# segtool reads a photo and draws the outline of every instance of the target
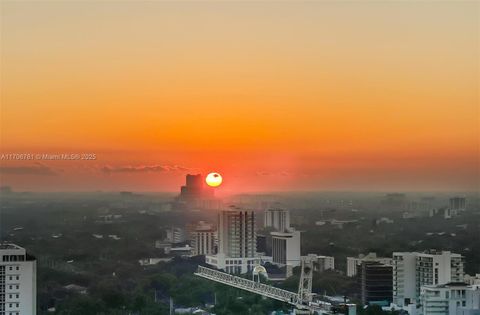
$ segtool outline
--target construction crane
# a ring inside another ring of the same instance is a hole
[[[294,306],[296,309],[296,314],[315,314],[315,312],[319,314],[331,314],[331,304],[326,302],[321,301],[313,302],[312,288],[313,268],[313,261],[307,257],[302,257],[301,264],[301,270],[298,293],[285,290],[269,285],[254,281],[202,266],[198,266],[198,270],[194,274],[200,277],[253,293],[284,302]]]
[[[307,257],[304,257],[301,261],[301,271],[298,290],[298,301],[304,304],[310,304],[312,301],[312,290],[313,268],[313,261]]]

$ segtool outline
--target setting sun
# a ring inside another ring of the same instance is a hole
[[[207,184],[211,187],[217,187],[221,185],[222,183],[222,177],[220,174],[216,173],[209,173],[205,179]]]

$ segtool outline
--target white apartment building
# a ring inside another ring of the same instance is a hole
[[[362,262],[366,261],[369,262],[378,262],[385,265],[392,265],[392,258],[388,257],[377,257],[376,253],[371,252],[366,255],[361,254],[357,257],[347,257],[347,276],[349,277],[353,277],[357,275],[360,267],[361,267]]]
[[[192,254],[195,255],[212,255],[216,253],[217,233],[215,229],[211,228],[206,228],[196,227],[198,228],[191,232],[191,236]]]
[[[415,303],[417,296],[416,290],[417,286],[416,259],[418,253],[412,252],[393,252],[393,303],[399,306],[403,306]]]
[[[186,231],[182,228],[177,227],[173,227],[171,228],[166,230],[166,237],[165,241],[169,242],[173,244],[176,244],[184,242],[187,240],[187,235]]]
[[[27,254],[25,249],[13,244],[0,244],[0,315],[36,315],[36,262],[35,258]]]
[[[421,287],[420,303],[421,305],[421,314],[426,315],[467,315],[480,314],[480,286],[476,285],[472,286],[459,282],[450,283],[439,285],[429,285]]]
[[[292,230],[281,232],[271,232],[272,240],[272,257],[273,263],[283,266],[287,265],[294,266],[299,266],[301,262],[300,259],[301,251],[300,247],[301,242],[300,231]]]
[[[313,262],[314,270],[320,272],[322,272],[326,270],[334,270],[335,268],[335,262],[334,257],[330,256],[319,255],[313,254],[308,254],[307,256],[311,262],[312,260]]]
[[[458,308],[466,306],[466,292],[467,286],[462,283],[449,283],[449,284],[421,286],[420,305],[421,303],[421,314],[426,315],[456,315]]]
[[[447,251],[439,252],[432,251],[428,253],[406,252],[393,252],[393,302],[400,306],[416,303],[419,301],[421,287],[428,285],[436,285],[445,284],[451,282],[462,282],[464,277],[463,262],[463,257],[459,254],[455,254]]]
[[[470,285],[480,285],[480,274],[476,274],[472,276],[472,275],[465,274],[464,277],[464,282]]]
[[[290,229],[290,215],[288,210],[282,209],[269,209],[265,211],[264,216],[264,227],[267,228],[273,228],[277,231],[278,231],[282,232],[287,230]]]
[[[457,315],[480,315],[480,284],[473,284],[475,285],[470,285],[468,289],[466,291],[466,306],[459,309],[457,309]]]
[[[254,266],[260,262],[260,258],[257,257],[256,246],[255,213],[250,210],[244,210],[235,208],[235,209],[221,211],[218,218],[218,253],[215,255],[206,255],[206,263],[230,273],[245,273],[251,270]]]

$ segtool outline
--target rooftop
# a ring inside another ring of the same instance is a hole
[[[450,283],[435,285],[428,285],[424,287],[432,289],[435,288],[441,288],[458,287],[464,287],[469,286],[469,284],[462,282],[448,282]]]
[[[6,249],[10,250],[19,249],[17,250],[24,249],[14,244],[8,243],[1,243],[0,246],[0,250],[8,250]]]

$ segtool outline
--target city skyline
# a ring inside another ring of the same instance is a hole
[[[0,315],[97,315],[106,314],[156,315],[177,314],[230,315],[480,315],[480,1],[264,0],[182,0],[32,1],[0,0]]]
[[[11,185],[15,190],[54,191],[131,190],[136,191],[177,191],[187,173],[219,172],[226,180],[218,192],[227,194],[249,191],[329,190],[396,191],[479,191],[479,121],[478,117],[479,53],[478,3],[472,2],[354,2],[264,2],[260,3],[216,2],[185,3],[161,2],[123,3],[77,2],[1,2],[2,88],[0,153],[95,154],[95,160],[82,161],[48,160],[0,161],[1,185]]]

